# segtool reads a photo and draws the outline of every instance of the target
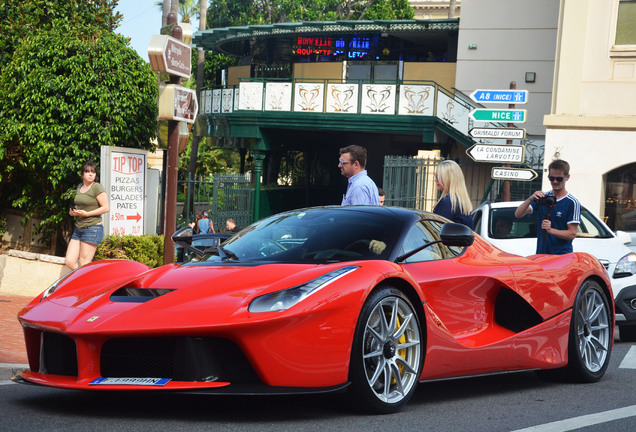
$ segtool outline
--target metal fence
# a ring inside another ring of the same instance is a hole
[[[197,211],[207,211],[217,231],[225,227],[225,223],[228,218],[232,218],[241,229],[251,223],[251,216],[252,188],[249,174],[245,175],[224,175],[218,174],[211,177],[193,178],[189,175],[188,180],[178,181],[179,198],[178,207],[181,211],[181,226],[195,219]]]

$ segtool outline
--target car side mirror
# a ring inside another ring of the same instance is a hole
[[[178,244],[182,244],[191,245],[192,243],[193,231],[191,227],[187,226],[176,231],[171,237],[173,241]]]
[[[440,237],[443,244],[447,246],[453,246],[466,247],[472,245],[474,241],[474,234],[470,228],[465,225],[456,223],[446,223],[442,225],[440,232]]]

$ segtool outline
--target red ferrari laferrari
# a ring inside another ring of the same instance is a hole
[[[279,394],[340,391],[353,393],[349,400],[370,411],[384,413],[398,411],[413,394],[419,381],[511,371],[536,370],[567,376],[581,382],[595,382],[605,374],[613,343],[614,315],[611,287],[606,271],[596,258],[587,254],[517,256],[500,251],[467,228],[430,213],[391,207],[356,206],[309,208],[282,213],[257,222],[191,262],[152,269],[134,261],[108,260],[93,262],[63,277],[18,313],[26,341],[30,369],[15,380],[68,389],[197,391],[221,394]],[[177,234],[178,243],[190,249],[188,229]]]

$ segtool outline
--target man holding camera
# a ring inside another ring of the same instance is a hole
[[[548,168],[548,177],[552,187],[551,191],[546,192],[536,191],[515,210],[515,217],[520,218],[529,213],[535,213],[537,218],[537,224],[540,228],[537,234],[537,254],[565,254],[573,251],[572,242],[576,236],[578,225],[580,221],[580,203],[574,196],[568,193],[565,187],[566,183],[569,178],[569,165],[566,161],[557,159],[551,162]]]

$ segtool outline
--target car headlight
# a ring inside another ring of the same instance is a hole
[[[627,277],[636,274],[636,253],[631,252],[619,260],[614,271],[613,276],[615,278]]]
[[[56,281],[48,288],[43,292],[41,296],[40,301],[41,302],[50,296],[57,288],[60,283],[72,274],[75,270],[73,270],[66,274],[61,277]]]
[[[251,312],[260,312],[283,311],[288,309],[329,284],[360,267],[354,266],[346,266],[330,272],[298,286],[271,293],[255,298],[251,303],[248,309]]]

